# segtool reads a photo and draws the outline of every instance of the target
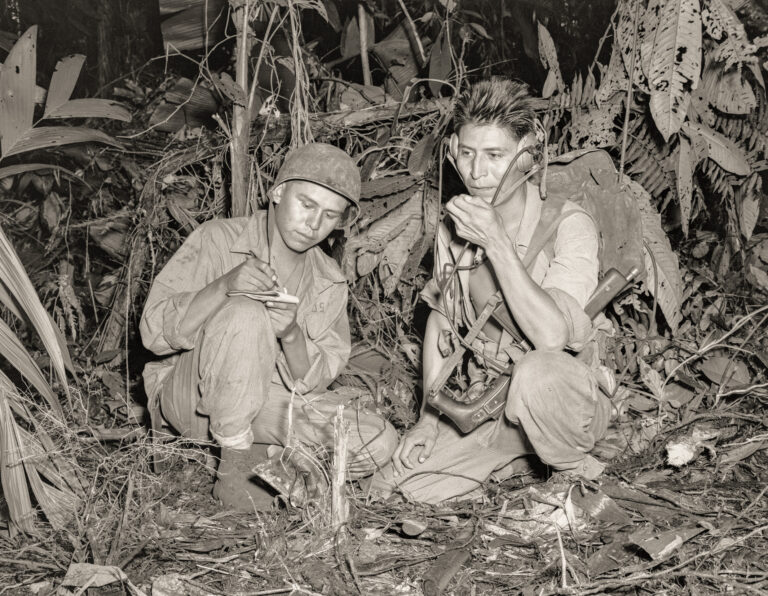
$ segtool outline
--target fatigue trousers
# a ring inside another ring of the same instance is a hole
[[[502,476],[511,474],[511,463],[522,456],[535,454],[546,464],[558,470],[566,470],[588,478],[597,477],[604,467],[588,453],[606,432],[611,415],[611,402],[599,389],[592,370],[585,364],[565,352],[545,352],[533,351],[524,356],[516,365],[508,394],[504,413],[497,419],[486,422],[470,433],[462,434],[444,415],[438,423],[439,434],[431,457],[397,477],[391,464],[375,474],[370,481],[369,489],[372,494],[387,497],[398,490],[411,500],[433,503],[469,495],[489,479],[493,473]]]
[[[345,405],[344,416],[350,427],[348,450],[348,471],[351,478],[367,476],[387,463],[397,445],[397,432],[385,419],[361,406],[361,392],[352,388],[293,396],[282,381],[275,365],[280,350],[264,304],[245,298],[230,300],[206,321],[200,331],[194,348],[181,354],[175,366],[161,386],[159,402],[163,417],[181,435],[194,440],[209,440],[209,434],[218,439],[248,435],[254,443],[286,445],[289,434],[306,445],[330,452],[333,446],[333,427],[337,405]]]

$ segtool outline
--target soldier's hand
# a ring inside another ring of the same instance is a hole
[[[402,438],[392,457],[392,461],[396,476],[404,474],[406,468],[412,469],[415,465],[416,458],[419,463],[423,463],[430,457],[435,446],[439,431],[437,425],[433,422],[422,419],[413,426]]]
[[[278,289],[277,274],[268,263],[250,254],[245,261],[225,274],[225,288],[226,292],[235,291],[261,292]]]
[[[446,205],[446,209],[454,223],[458,236],[478,246],[486,248],[490,240],[501,236],[505,232],[501,217],[491,205],[480,197],[463,194],[453,197]]]
[[[298,328],[296,321],[298,305],[293,303],[267,301],[265,304],[269,314],[273,329],[277,338],[282,339],[290,333]]]

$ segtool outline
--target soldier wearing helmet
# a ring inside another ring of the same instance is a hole
[[[356,411],[358,401],[353,393],[327,390],[346,364],[350,353],[346,282],[336,263],[317,246],[335,229],[352,222],[359,213],[360,175],[352,159],[337,147],[313,142],[289,153],[269,193],[270,207],[249,217],[209,221],[196,228],[153,281],[139,327],[145,347],[164,359],[147,364],[143,375],[151,412],[164,418],[180,435],[196,440],[214,439],[222,449],[214,495],[230,508],[248,512],[271,507],[272,491],[254,481],[252,467],[278,452],[282,469],[291,468],[310,490],[322,483],[322,472],[306,454],[313,449],[333,446],[333,418],[338,404],[348,404],[345,413],[351,425],[348,471],[353,478],[368,475],[388,460],[397,444],[397,433],[384,419],[363,409]],[[301,448],[280,454],[290,435]]]

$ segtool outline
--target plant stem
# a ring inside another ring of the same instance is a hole
[[[368,53],[368,37],[366,11],[363,3],[358,3],[358,20],[360,44],[360,51],[363,74],[363,81],[366,86],[370,86],[372,82],[369,60]]]
[[[236,101],[233,107],[232,134],[230,140],[230,148],[232,171],[231,200],[231,209],[233,217],[249,215],[248,188],[248,168],[250,113],[244,91],[248,88],[248,23],[250,0],[247,0],[243,5],[235,9],[233,16],[233,20],[238,31],[236,46],[236,83],[243,92],[243,105]]]
[[[617,182],[621,182],[625,164],[628,133],[629,119],[632,101],[632,89],[635,67],[635,62],[637,50],[638,24],[640,0],[635,0],[633,26],[633,30],[632,53],[630,61],[628,77],[626,107],[623,127],[620,165]],[[618,36],[614,36],[614,43],[618,43]]]

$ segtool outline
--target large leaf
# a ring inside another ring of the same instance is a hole
[[[659,14],[659,24],[655,33],[648,79],[651,94],[650,107],[654,121],[665,140],[669,140],[670,136],[679,130],[685,118],[690,100],[690,91],[698,86],[701,66],[701,20],[699,0],[666,0]]]
[[[751,170],[746,154],[734,143],[724,136],[701,123],[684,122],[682,129],[695,143],[695,137],[702,138],[707,144],[709,151],[709,157],[713,160],[722,168],[737,175],[744,176],[748,175]]]
[[[440,33],[437,40],[432,46],[430,54],[429,75],[430,80],[429,85],[432,92],[435,97],[439,97],[441,89],[443,85],[442,81],[447,81],[449,75],[452,69],[451,51],[450,40],[444,28]]]
[[[91,98],[70,100],[55,108],[45,114],[44,118],[91,118],[93,117],[114,119],[127,122],[131,120],[130,112],[120,103],[115,101],[103,99]]]
[[[623,0],[619,3],[618,14],[618,19],[616,27],[616,41],[619,45],[626,72],[628,73],[632,67],[632,58],[633,47],[635,54],[634,59],[633,82],[641,91],[648,92],[648,86],[647,77],[642,68],[641,48],[643,40],[650,35],[652,38],[658,18],[650,9],[648,17],[642,3],[634,0]],[[635,18],[636,12],[638,22],[635,26]]]
[[[11,412],[8,402],[10,392],[15,391],[10,380],[0,371],[0,485],[12,520],[23,532],[32,532],[35,513],[31,500],[23,463],[22,451],[17,441],[16,423]]]
[[[39,127],[27,130],[6,153],[4,150],[2,157],[6,157],[24,152],[77,143],[90,142],[98,142],[120,147],[120,143],[110,136],[98,130],[79,127],[50,126],[52,127]]]
[[[640,25],[640,30],[642,34],[640,41],[640,55],[642,71],[646,79],[646,88],[647,86],[647,77],[649,76],[653,54],[653,50],[656,32],[660,21],[660,14],[665,0],[649,0],[647,8],[643,11],[641,2],[639,10],[643,16]]]
[[[744,77],[740,69],[734,69],[725,73],[722,64],[708,57],[705,61],[705,65],[702,75],[701,87],[707,100],[720,111],[730,114],[742,115],[749,114],[756,106],[756,98],[752,87]]]
[[[17,141],[32,126],[35,96],[36,58],[36,43],[37,27],[32,25],[21,37],[14,46],[5,61],[0,77],[0,152],[5,154]]]
[[[42,372],[10,327],[0,318],[0,354],[24,376],[38,391],[55,410],[58,406],[58,401]]]
[[[561,73],[555,45],[553,40],[547,29],[540,23],[538,23],[538,43],[540,58],[542,63],[549,71],[554,78],[558,90],[562,94],[565,88],[564,80]]]
[[[174,49],[180,51],[196,50],[204,47],[206,42],[210,45],[218,42],[224,31],[226,24],[227,5],[226,0],[185,0],[171,3],[164,0],[162,4],[167,6],[161,10],[168,13],[175,12],[172,16],[164,20],[161,25],[162,36],[166,50]]]
[[[636,200],[641,213],[647,276],[644,281],[647,290],[655,297],[661,310],[671,329],[675,331],[682,318],[681,308],[683,283],[679,269],[678,258],[672,249],[668,238],[662,227],[660,215],[652,203],[650,194],[640,185],[624,175],[623,180]]]
[[[11,176],[27,172],[50,169],[62,172],[72,177],[82,181],[75,173],[63,167],[51,164],[35,163],[28,163],[24,164],[18,164],[0,168],[0,179]]]
[[[64,104],[70,99],[85,60],[85,55],[73,54],[62,59],[58,62],[55,69],[49,86],[44,115],[48,116],[51,112]]]
[[[4,233],[0,227],[0,281],[19,305],[38,333],[45,347],[55,371],[65,391],[69,396],[69,391],[66,375],[64,350],[54,329],[52,321],[42,304],[30,281],[22,264]],[[62,413],[59,403],[55,402],[51,405],[55,413],[61,417]]]
[[[740,229],[746,241],[750,240],[759,219],[760,212],[761,194],[757,192],[753,184],[746,184],[747,188],[740,200],[739,207],[739,219]],[[758,177],[755,173],[753,176]]]
[[[687,238],[692,207],[693,191],[693,157],[689,139],[682,134],[679,138],[679,146],[677,154],[677,191],[681,216],[681,222],[683,233]]]
[[[628,77],[622,59],[618,45],[614,44],[608,66],[602,73],[600,85],[595,96],[595,100],[599,108],[605,102],[612,98],[617,93],[626,92],[628,81]]]

